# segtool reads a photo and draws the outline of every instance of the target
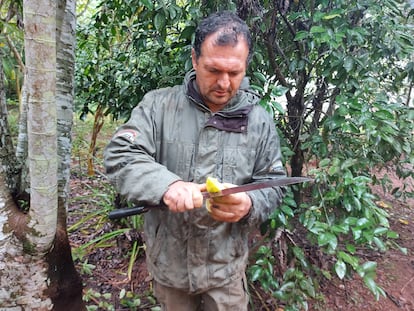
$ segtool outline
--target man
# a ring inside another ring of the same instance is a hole
[[[245,73],[252,53],[250,33],[246,24],[233,13],[221,12],[211,15],[202,21],[196,31],[192,57],[193,70],[187,74],[182,85],[149,92],[133,111],[130,120],[118,130],[105,150],[104,157],[107,174],[114,183],[122,196],[136,204],[156,205],[162,203],[168,206],[167,210],[153,209],[146,213],[144,225],[148,268],[154,280],[154,292],[164,310],[247,310],[248,298],[245,274],[248,256],[248,232],[265,220],[281,202],[284,191],[278,187],[230,195],[212,200],[210,212],[205,208],[201,191],[205,190],[205,181],[208,176],[215,177],[224,182],[227,187],[286,176],[281,161],[279,139],[272,119],[258,103],[259,99],[249,86]]]

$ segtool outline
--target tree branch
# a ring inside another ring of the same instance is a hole
[[[25,66],[19,53],[13,43],[9,37],[5,32],[4,34],[7,41],[8,45],[16,59],[19,65],[19,67],[22,73],[24,73],[25,67]]]

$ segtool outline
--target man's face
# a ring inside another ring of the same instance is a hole
[[[199,88],[200,93],[206,105],[214,112],[221,110],[237,92],[245,75],[247,63],[247,59],[249,52],[248,46],[244,38],[239,37],[237,45],[220,46],[214,44],[217,34],[215,33],[206,38],[201,47],[201,54],[197,60],[194,50],[192,52],[192,61],[193,67],[196,71],[196,82]]]

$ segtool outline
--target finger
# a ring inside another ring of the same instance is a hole
[[[184,197],[183,204],[183,211],[195,209],[194,208],[193,193],[190,194],[192,195],[186,196]]]
[[[206,203],[206,208],[212,218],[218,221],[223,221],[228,222],[232,221],[235,217],[234,213],[230,211],[225,211],[223,210],[221,204],[220,206],[215,203],[212,199],[209,199]]]
[[[222,196],[224,197],[218,197],[212,198],[213,202],[213,204],[220,205],[221,209],[224,210],[230,211],[233,208],[240,204],[240,199],[237,195],[231,194],[233,195]]]
[[[166,199],[165,203],[168,207],[168,208],[170,211],[175,213],[179,211],[178,210],[177,206],[176,201],[170,201],[172,200],[167,201]]]
[[[168,198],[164,200],[165,203],[168,207],[170,211],[176,213],[180,212],[184,212],[186,209],[186,204],[185,199],[181,196],[177,197],[174,197]]]
[[[202,207],[204,199],[202,194],[201,191],[197,190],[193,190],[192,195],[192,201],[193,207],[198,208]]]
[[[208,190],[207,189],[205,182],[204,184],[197,184],[199,188],[200,192],[204,192]]]
[[[212,207],[211,210],[210,216],[217,221],[226,222],[235,222],[237,221],[237,217],[234,213],[230,212],[225,212],[221,210],[217,207]]]

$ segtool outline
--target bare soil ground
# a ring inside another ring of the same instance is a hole
[[[143,247],[137,257],[131,275],[131,279],[128,278],[128,265],[133,241],[138,240],[143,245],[140,232],[129,232],[100,243],[100,247],[92,247],[85,249],[83,254],[79,255],[79,246],[122,228],[121,223],[109,221],[102,212],[102,207],[99,203],[99,194],[105,191],[106,179],[102,176],[97,176],[90,178],[78,174],[73,176],[71,184],[72,198],[68,213],[68,223],[70,240],[73,250],[78,250],[78,258],[75,262],[78,269],[81,273],[84,283],[84,291],[88,306],[98,306],[95,310],[156,310],[156,303],[151,294],[151,279],[146,270]],[[399,249],[392,249],[385,253],[375,253],[367,251],[360,254],[365,260],[374,260],[378,262],[377,277],[377,282],[385,291],[387,297],[380,297],[378,302],[356,275],[353,279],[325,281],[321,282],[321,291],[324,298],[310,302],[309,310],[345,310],[349,311],[358,310],[376,311],[395,310],[413,311],[414,305],[414,200],[402,200],[385,193],[378,187],[372,188],[380,197],[378,204],[387,209],[391,216],[390,221],[391,228],[399,234],[397,243],[408,250],[408,254],[404,255]],[[259,290],[252,290],[252,296],[256,303],[255,310],[283,310],[283,306],[277,306],[271,303],[264,293]],[[396,187],[401,183],[395,175],[388,172]],[[92,216],[82,224],[78,222],[88,215]],[[139,297],[140,301],[132,302]],[[124,296],[123,301],[119,296]]]

